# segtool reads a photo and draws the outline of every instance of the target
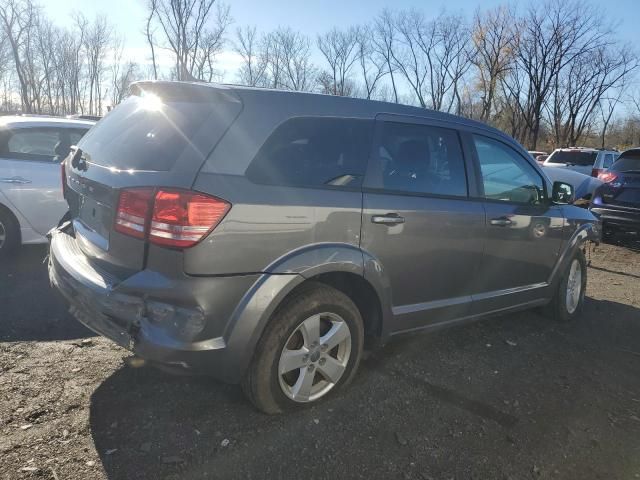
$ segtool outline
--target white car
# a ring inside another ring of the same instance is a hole
[[[600,173],[610,167],[621,153],[609,150],[600,150],[591,148],[575,147],[569,148],[560,148],[555,150],[544,162],[544,167],[559,167],[572,170],[595,177]]]
[[[46,243],[46,233],[55,226],[68,208],[62,194],[61,171],[60,162],[68,155],[71,146],[77,143],[80,139],[96,122],[85,120],[75,120],[51,117],[23,116],[0,116],[0,256],[20,244]]]

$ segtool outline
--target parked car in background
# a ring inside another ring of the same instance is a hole
[[[612,166],[606,171],[600,174],[598,178],[604,182],[594,193],[591,210],[603,223],[603,232],[604,236],[610,236],[617,231],[640,232],[640,147],[623,152]]]
[[[245,87],[173,82],[139,82],[132,85],[131,95],[96,125],[65,161],[65,182],[69,213],[51,234],[49,277],[69,301],[77,318],[90,328],[124,346],[149,363],[184,372],[204,373],[229,382],[241,383],[248,398],[262,411],[275,413],[318,401],[353,378],[361,358],[365,337],[378,344],[395,335],[464,323],[487,315],[545,305],[559,321],[577,317],[584,300],[587,271],[582,249],[585,241],[598,238],[597,223],[590,211],[572,206],[573,186],[561,182],[551,183],[527,152],[508,135],[479,122],[421,108],[343,97]]]
[[[73,115],[68,115],[65,117],[69,119],[84,120],[89,120],[95,122],[99,121],[102,117],[98,115],[80,114],[71,114]]]
[[[540,159],[539,158],[543,156],[548,156],[547,152],[539,151],[528,151],[528,152],[534,160],[535,160],[540,163]]]
[[[551,168],[543,167],[543,171],[552,182],[562,182],[570,184],[574,187],[574,205],[584,208],[588,208],[593,197],[595,191],[604,181],[576,171],[562,168]]]
[[[611,166],[619,154],[619,152],[608,150],[601,150],[589,148],[577,147],[556,149],[544,162],[544,166],[549,167],[559,167],[574,170],[592,176],[597,177],[599,172]]]
[[[536,157],[535,159],[538,164],[543,165],[545,160],[550,156],[548,154],[544,154]]]
[[[94,122],[73,120],[41,116],[0,116],[0,254],[4,254],[20,244],[46,243],[46,233],[57,224],[60,217],[68,208],[64,200],[60,183],[60,163],[68,154],[72,145],[76,144],[85,133],[93,126]]]

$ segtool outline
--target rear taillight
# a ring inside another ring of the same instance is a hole
[[[197,243],[216,227],[229,210],[230,204],[220,199],[195,192],[175,190],[167,190],[161,189],[156,193],[149,234],[149,238],[152,243],[168,246],[184,248],[191,247]]]
[[[600,174],[604,172],[604,170],[603,169],[593,168],[591,174],[592,177],[598,178]]]
[[[615,173],[606,171],[601,173],[600,173],[597,178],[602,181],[606,183],[610,183],[617,179],[618,177]]]
[[[203,194],[191,191],[172,189],[160,189],[155,192],[151,189],[125,189],[120,194],[116,216],[115,229],[119,232],[139,238],[148,238],[150,242],[160,245],[179,248],[188,248],[199,242],[218,225],[231,207],[229,203],[223,200]]]
[[[126,189],[121,191],[115,217],[115,231],[138,238],[145,238],[146,232],[146,227],[150,213],[151,203],[153,196],[153,189],[149,188],[138,188],[134,189]]]

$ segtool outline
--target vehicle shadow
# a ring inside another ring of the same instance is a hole
[[[616,233],[611,237],[603,239],[603,242],[608,244],[613,245],[624,248],[636,253],[640,252],[640,234],[622,233]]]
[[[82,325],[69,314],[66,301],[50,286],[47,270],[47,247],[43,245],[30,245],[21,247],[12,257],[0,260],[0,342],[27,341],[45,341],[74,339],[95,336],[92,332]]]
[[[414,463],[435,478],[450,478],[457,462],[468,463],[481,478],[516,477],[531,471],[528,463],[522,471],[515,470],[519,451],[559,466],[561,478],[588,478],[595,470],[612,478],[629,466],[623,462],[613,467],[608,459],[623,456],[633,457],[639,432],[634,423],[624,430],[610,428],[611,416],[636,407],[640,366],[640,309],[625,304],[588,299],[583,317],[579,321],[560,325],[534,312],[497,317],[467,326],[421,335],[399,337],[364,361],[353,385],[315,407],[280,416],[268,416],[257,412],[244,398],[239,387],[226,385],[205,378],[177,377],[149,368],[120,367],[92,393],[90,408],[90,430],[108,479],[163,478],[211,478],[370,477],[401,476],[389,465]],[[433,450],[456,452],[457,460],[446,461],[433,455]],[[405,478],[426,478],[418,472],[407,472]],[[473,434],[451,432],[457,428]]]

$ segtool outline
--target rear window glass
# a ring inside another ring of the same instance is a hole
[[[373,122],[369,120],[341,118],[315,117],[299,117],[287,120],[278,127],[266,141],[249,166],[246,172],[247,178],[254,183],[289,186],[307,186],[312,187],[327,186],[352,188],[360,186],[364,175],[371,142]]]
[[[636,153],[624,154],[624,153],[620,156],[618,160],[613,163],[609,170],[619,172],[627,172],[631,171],[640,172],[640,152]]]
[[[557,163],[581,166],[593,166],[597,157],[597,152],[586,152],[578,150],[555,150],[547,160],[548,163]]]
[[[185,92],[181,95],[165,91],[158,94],[151,91],[141,92],[130,96],[107,115],[82,139],[78,146],[87,154],[90,162],[100,165],[125,170],[131,169],[136,170],[165,171],[171,170],[182,155],[187,154],[194,155],[203,161],[212,146],[206,142],[200,142],[193,140],[202,128],[208,128],[207,137],[215,141],[233,119],[220,115],[215,118],[226,122],[207,122],[213,112],[221,109],[214,101],[217,97],[212,88],[208,92],[203,87],[190,89],[184,87]]]
[[[3,132],[0,142],[0,156],[14,159],[44,161],[49,162],[59,162],[68,155],[71,146],[78,142],[86,130],[50,127],[25,127]]]

